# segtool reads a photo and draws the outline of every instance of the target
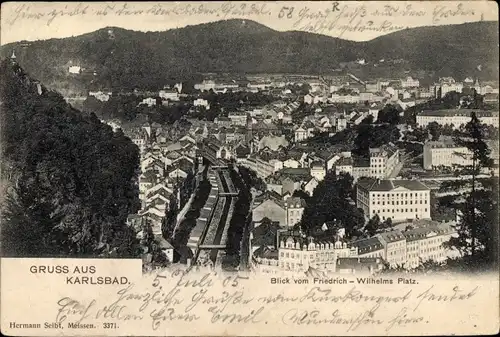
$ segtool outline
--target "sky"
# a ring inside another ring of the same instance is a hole
[[[402,29],[423,26],[453,24],[477,21],[498,21],[498,9],[495,2],[478,0],[461,2],[451,1],[332,1],[310,2],[306,1],[230,2],[165,2],[161,3],[149,2],[74,2],[10,2],[1,4],[1,30],[0,41],[2,45],[12,42],[24,40],[28,41],[75,36],[111,26],[140,31],[164,31],[170,29],[220,20],[235,18],[253,20],[278,31],[297,30],[310,32],[357,41],[364,41]]]

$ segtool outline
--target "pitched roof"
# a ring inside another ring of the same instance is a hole
[[[379,180],[371,178],[362,178],[358,181],[358,185],[365,189],[369,191],[381,191],[379,192],[387,191],[391,191],[399,187],[402,187],[411,191],[427,191],[431,189],[425,185],[421,182],[416,180]]]
[[[386,232],[385,232],[378,234],[377,235],[389,243],[405,240],[405,237],[401,231],[397,230],[394,231]]]
[[[288,207],[301,207],[305,208],[306,207],[306,203],[305,200],[299,197],[290,197],[285,201],[285,205]]]
[[[365,254],[382,249],[383,249],[383,246],[378,237],[373,237],[365,239],[364,239],[352,242],[350,247],[357,247],[358,249],[358,254]]]

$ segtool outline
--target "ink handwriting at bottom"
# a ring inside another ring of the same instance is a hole
[[[338,309],[326,314],[318,310],[313,310],[291,309],[284,314],[281,321],[286,325],[310,325],[327,324],[342,325],[347,327],[347,331],[354,331],[362,325],[380,325],[384,323],[384,321],[375,317],[376,310],[378,309],[378,305],[362,313],[351,315],[343,315]]]
[[[65,297],[60,300],[57,303],[59,306],[58,312],[56,318],[56,322],[60,323],[64,322],[68,318],[72,321],[76,321],[76,323],[81,323],[82,321],[90,316],[90,309],[95,306],[96,302],[97,301],[93,300],[87,305],[80,302],[69,297]]]
[[[195,321],[200,319],[199,315],[182,313],[177,312],[174,308],[169,308],[165,306],[160,309],[155,309],[151,311],[150,316],[152,320],[152,329],[157,331],[162,321],[179,321],[190,322]]]

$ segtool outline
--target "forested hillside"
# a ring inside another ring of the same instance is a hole
[[[76,37],[7,44],[0,49],[0,56],[9,57],[14,49],[22,66],[50,87],[57,87],[68,95],[78,91],[84,92],[90,84],[112,88],[157,88],[172,80],[187,82],[198,80],[197,74],[208,72],[247,73],[280,73],[329,74],[343,62],[355,61],[360,58],[366,59],[367,65],[358,69],[360,77],[369,77],[382,68],[385,77],[400,76],[399,71],[409,70],[461,78],[472,75],[481,79],[498,79],[498,48],[492,48],[498,44],[498,22],[477,22],[458,25],[423,27],[403,30],[364,42],[357,42],[316,34],[296,31],[278,32],[253,21],[234,19],[191,26],[160,32],[140,32],[110,27]],[[402,59],[404,63],[388,67],[372,65],[382,59]],[[84,73],[77,75],[68,73],[69,65],[78,65],[85,69]],[[480,64],[483,70],[476,71]]]
[[[1,221],[2,256],[107,256],[130,257],[137,255],[135,235],[134,231],[126,226],[127,215],[136,211],[138,207],[138,190],[135,182],[139,159],[138,147],[120,132],[114,133],[110,127],[100,122],[96,115],[86,116],[70,107],[58,93],[49,91],[31,78],[15,63],[4,61],[0,64],[1,79],[0,84],[1,117],[2,196]]]

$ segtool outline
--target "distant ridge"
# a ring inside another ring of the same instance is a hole
[[[192,78],[194,74],[208,72],[250,73],[298,73],[327,74],[338,68],[340,63],[365,59],[369,65],[380,60],[405,59],[405,67],[413,71],[421,70],[439,76],[453,76],[459,78],[469,76],[498,80],[498,22],[478,22],[455,25],[412,28],[388,34],[366,42],[356,42],[312,33],[293,31],[279,32],[251,20],[232,19],[196,25],[160,32],[138,32],[115,27],[108,27],[80,36],[39,41],[11,43],[1,47],[0,55],[5,58],[15,50],[20,64],[31,74],[49,86],[64,82],[71,87],[84,87],[88,81],[111,87],[131,87],[149,84],[156,87],[170,78],[185,79]],[[80,66],[97,74],[91,79],[69,77],[68,68],[71,64]]]

